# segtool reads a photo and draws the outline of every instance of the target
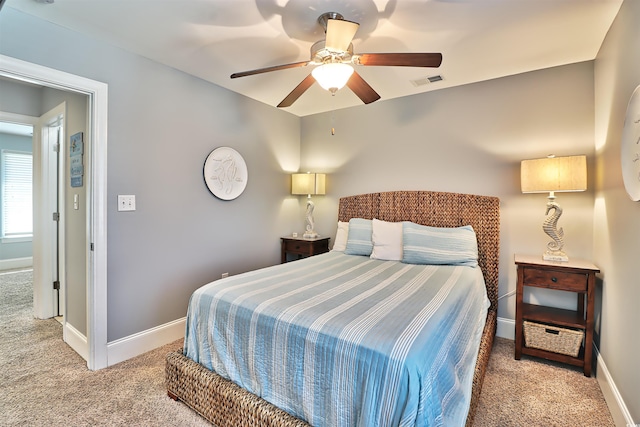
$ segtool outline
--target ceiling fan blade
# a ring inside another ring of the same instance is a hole
[[[279,108],[288,107],[292,105],[308,88],[312,86],[315,81],[314,77],[310,73],[300,84],[293,89],[293,91],[288,94],[277,106]]]
[[[442,53],[370,53],[368,54],[364,54],[354,55],[355,59],[354,62],[360,65],[371,66],[398,66],[421,67],[440,67],[442,60]]]
[[[355,70],[346,85],[364,102],[362,103],[368,104],[380,99],[380,96]]]
[[[327,25],[325,43],[325,48],[334,51],[347,51],[352,40],[359,27],[359,24],[354,22],[338,19],[327,19]]]
[[[265,73],[268,72],[281,70],[285,69],[294,68],[305,66],[309,64],[309,61],[302,61],[304,62],[299,62],[268,67],[247,71],[235,73],[231,74],[230,78],[236,78]]]

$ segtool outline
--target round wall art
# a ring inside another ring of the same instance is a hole
[[[622,135],[621,148],[621,165],[624,184],[627,192],[633,201],[640,201],[640,86],[638,86],[633,93],[628,104]]]
[[[248,173],[246,164],[242,156],[235,150],[229,147],[218,147],[208,155],[204,165],[204,179],[207,186],[213,195],[223,200],[232,200],[240,196],[246,187],[248,179]]]

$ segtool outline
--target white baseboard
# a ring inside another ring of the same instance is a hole
[[[498,317],[497,322],[497,327],[496,336],[512,340],[515,340],[515,319],[510,319]]]
[[[111,366],[159,347],[184,337],[186,321],[186,317],[147,330],[107,343],[107,366]]]
[[[12,259],[0,260],[0,270],[8,270],[12,269],[32,267],[33,265],[33,257],[25,257],[23,258],[16,258]]]
[[[610,411],[616,427],[620,427],[637,426],[638,424],[634,422],[629,411],[616,386],[597,347],[594,344],[594,348],[596,355],[597,366],[596,373],[596,377]]]
[[[86,361],[88,360],[88,342],[86,336],[81,333],[70,324],[64,321],[63,330],[63,341],[66,343],[75,351]]]

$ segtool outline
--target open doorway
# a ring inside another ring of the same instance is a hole
[[[60,215],[60,200],[65,194],[60,175],[62,169],[61,144],[64,134],[65,103],[62,103],[39,117],[29,116],[0,111],[0,271],[33,268],[33,317],[44,318],[57,317],[64,326],[65,311],[64,262],[64,215]],[[3,92],[11,92],[7,87],[8,82],[2,81]],[[13,92],[21,93],[19,84],[15,83]]]
[[[78,194],[79,204],[85,207],[84,214],[86,221],[86,228],[82,236],[83,242],[82,249],[83,259],[76,264],[84,264],[86,275],[82,283],[86,291],[83,303],[85,310],[81,323],[86,326],[86,334],[78,330],[68,330],[73,333],[68,343],[86,359],[89,369],[99,369],[108,366],[107,343],[107,304],[106,285],[107,258],[106,235],[106,171],[107,147],[106,142],[107,88],[106,84],[2,55],[0,55],[0,77],[40,85],[70,93],[86,96],[86,132],[82,133],[86,142],[84,155],[86,160],[84,180],[85,196]]]
[[[58,318],[63,327],[61,338],[87,361],[89,356],[87,317],[87,278],[89,265],[87,261],[87,194],[84,176],[84,163],[83,136],[87,130],[87,95],[71,93],[30,83],[16,82],[3,79],[0,84],[3,94],[13,104],[24,104],[23,108],[35,114],[54,106],[39,117],[23,116],[12,113],[2,113],[5,121],[16,127],[33,123],[29,148],[5,150],[1,153],[0,166],[5,166],[6,161],[18,156],[24,157],[24,163],[33,165],[23,175],[33,177],[23,194],[13,191],[13,199],[33,200],[33,208],[25,203],[16,207],[15,223],[12,238],[28,240],[31,246],[33,263],[33,316],[40,319]],[[76,167],[80,172],[79,180],[71,180],[72,160],[78,160]],[[67,156],[72,140],[82,158]],[[66,194],[73,195],[74,199],[70,201]]]

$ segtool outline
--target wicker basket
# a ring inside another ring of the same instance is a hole
[[[567,355],[577,358],[584,336],[584,331],[564,328],[555,326],[525,321],[523,322],[525,346]]]

